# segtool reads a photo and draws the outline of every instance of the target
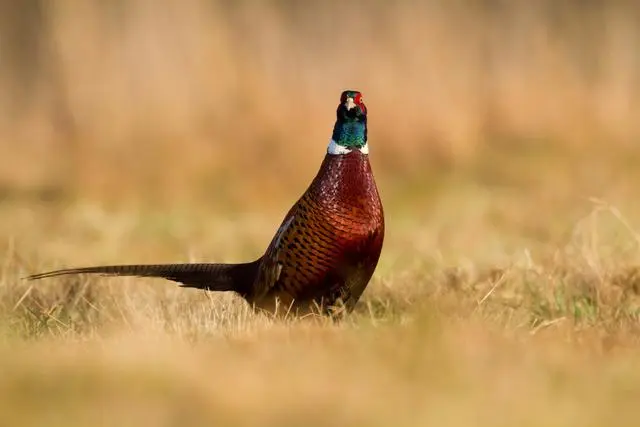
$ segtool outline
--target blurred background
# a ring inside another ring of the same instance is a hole
[[[440,1],[146,0],[0,0],[0,367],[0,417],[15,426],[127,425],[371,425],[528,425],[636,425],[640,397],[640,198],[640,3],[636,0],[444,0]],[[251,314],[239,297],[181,289],[166,280],[68,277],[38,282],[19,280],[28,274],[61,267],[129,263],[249,261],[261,255],[288,209],[309,185],[326,152],[340,94],[345,89],[362,90],[369,112],[370,157],[385,209],[386,237],[379,265],[354,314],[345,324],[278,322]]]
[[[202,203],[241,208],[297,197],[314,175],[326,149],[340,92],[347,88],[362,90],[370,111],[370,139],[374,169],[386,197],[414,200],[442,183],[441,178],[455,176],[482,185],[507,185],[560,198],[577,189],[586,195],[605,194],[633,181],[631,174],[621,180],[620,172],[634,173],[640,129],[640,6],[636,1],[556,0],[410,1],[345,1],[237,0],[165,2],[146,0],[81,2],[29,0],[14,2],[6,0],[0,5],[0,200],[96,200],[102,203]]]

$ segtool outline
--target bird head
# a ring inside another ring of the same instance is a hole
[[[360,92],[352,90],[346,90],[341,93],[340,102],[337,112],[338,114],[338,119],[342,118],[343,120],[350,121],[366,121],[367,110],[363,100],[362,94]]]
[[[363,152],[368,152],[367,143],[367,109],[363,101],[362,95],[359,91],[351,90],[346,90],[342,92],[336,114],[337,117],[332,136],[329,152],[336,154],[345,154],[354,149],[359,149]]]

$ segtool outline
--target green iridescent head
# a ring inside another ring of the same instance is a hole
[[[332,140],[337,146],[342,147],[347,150],[360,149],[365,149],[367,144],[367,110],[360,92],[353,90],[347,90],[341,93],[340,103],[336,113],[337,117],[332,136]]]

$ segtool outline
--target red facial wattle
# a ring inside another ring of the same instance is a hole
[[[360,107],[363,114],[365,114],[367,113],[367,109],[363,101],[362,96],[359,92],[354,99],[355,104]]]

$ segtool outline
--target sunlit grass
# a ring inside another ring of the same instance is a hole
[[[4,208],[4,235],[15,236],[6,242],[0,284],[0,358],[5,371],[0,387],[6,420],[22,425],[133,425],[139,423],[204,425],[324,425],[337,422],[343,425],[595,425],[633,425],[640,386],[638,349],[640,345],[640,295],[637,268],[637,242],[633,225],[637,220],[602,202],[594,202],[562,232],[550,239],[519,236],[487,216],[464,210],[459,185],[444,192],[433,207],[439,214],[418,218],[388,216],[390,230],[378,271],[352,316],[339,323],[317,318],[276,320],[252,313],[238,297],[177,288],[172,282],[145,279],[68,277],[36,282],[20,281],[23,275],[53,267],[104,263],[220,260],[233,262],[259,255],[279,219],[277,215],[207,216],[206,210],[165,215],[138,209],[108,211],[96,206],[71,205],[62,211],[54,206],[26,211],[16,204]],[[480,208],[500,201],[490,193],[476,192],[469,204]],[[527,219],[527,209],[519,209],[511,215]],[[459,227],[447,227],[447,218],[454,218]]]

